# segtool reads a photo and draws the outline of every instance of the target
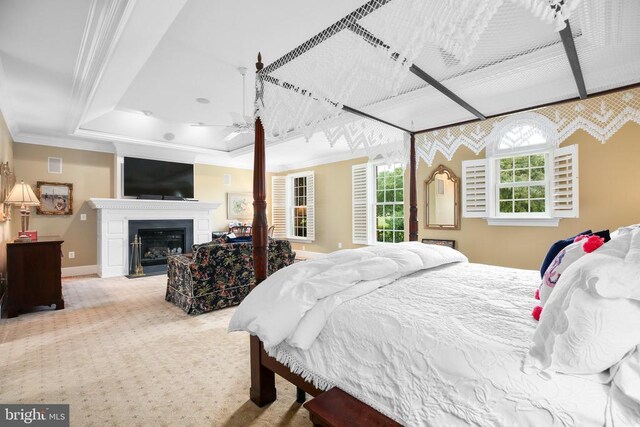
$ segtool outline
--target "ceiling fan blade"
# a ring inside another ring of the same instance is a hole
[[[237,131],[233,131],[227,135],[223,140],[225,142],[226,142],[230,141],[242,133]]]

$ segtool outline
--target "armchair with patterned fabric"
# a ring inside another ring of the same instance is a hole
[[[199,245],[194,245],[192,256],[176,255],[168,256],[168,276],[166,300],[172,302],[189,314],[198,314],[239,304],[249,292],[249,288],[255,281],[255,277],[251,242],[237,243],[224,243],[222,239]],[[293,263],[296,255],[288,240],[268,239],[268,275]]]

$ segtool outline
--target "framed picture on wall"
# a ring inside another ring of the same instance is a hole
[[[37,214],[46,215],[71,215],[73,212],[72,206],[73,202],[73,184],[69,183],[61,183],[37,181],[37,194],[40,204],[37,208]]]
[[[428,239],[424,238],[426,239],[422,239],[422,243],[426,244],[430,244],[443,246],[447,246],[453,249],[455,249],[455,240],[437,239]]]
[[[241,193],[227,193],[227,219],[249,219],[253,218],[253,194],[250,192],[243,192]]]

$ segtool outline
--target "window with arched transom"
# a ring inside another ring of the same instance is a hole
[[[578,215],[577,192],[577,146],[558,147],[558,135],[554,123],[544,116],[536,113],[526,113],[519,115],[508,117],[495,126],[488,138],[485,159],[463,162],[463,217],[484,217],[493,225],[557,225],[559,217],[574,217]]]

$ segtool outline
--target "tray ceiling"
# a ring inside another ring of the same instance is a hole
[[[0,108],[16,141],[56,145],[103,151],[135,151],[138,156],[175,158],[244,167],[252,166],[251,133],[228,139],[234,121],[230,113],[243,114],[243,81],[237,67],[247,67],[245,104],[247,114],[253,114],[255,56],[260,50],[267,65],[360,6],[364,1],[319,2],[284,0],[254,2],[247,0],[174,0],[166,4],[151,0],[64,0],[53,2],[30,0],[4,0],[0,5]],[[492,18],[467,61],[461,62],[435,44],[427,45],[413,62],[485,115],[578,96],[578,90],[562,43],[554,25],[543,22],[516,5],[505,1]],[[612,14],[599,0],[583,0],[571,19],[572,33],[589,93],[637,82],[640,71],[640,1],[622,0],[624,14]],[[474,119],[474,115],[413,74],[403,81],[397,98],[380,100],[364,90],[358,106],[364,111],[414,131]],[[294,134],[289,141],[273,143],[266,156],[271,170],[324,160],[352,157],[363,153],[351,153],[346,142],[330,147],[319,134],[300,150],[303,138]]]

